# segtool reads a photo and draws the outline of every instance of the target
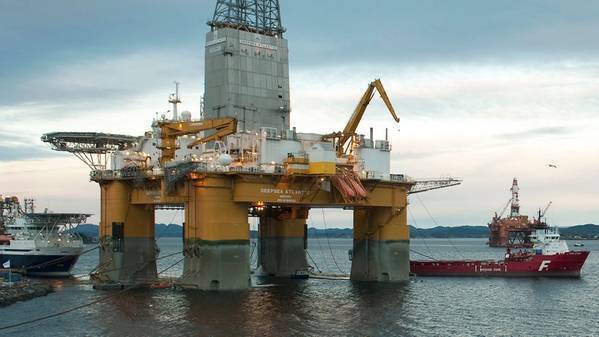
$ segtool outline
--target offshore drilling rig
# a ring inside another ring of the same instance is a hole
[[[529,216],[520,214],[520,205],[518,180],[514,177],[511,189],[511,197],[500,212],[496,212],[488,225],[489,231],[489,239],[488,243],[490,247],[505,247],[514,243],[514,240],[520,239],[519,235],[523,235],[524,232],[539,229],[543,229],[549,227],[543,220],[545,214],[552,204],[551,200],[543,210],[539,209],[537,218],[529,219]],[[509,215],[504,218],[503,216],[509,206],[510,211]]]
[[[355,133],[368,105],[377,90],[395,121],[399,120],[381,82],[377,80],[369,84],[344,130],[324,135],[299,132],[290,126],[290,112],[288,50],[281,21],[279,0],[230,1],[218,0],[205,44],[205,94],[202,118],[194,121],[188,111],[178,112],[178,88],[168,101],[173,104],[172,115],[154,119],[151,130],[140,137],[99,133],[67,132],[48,133],[41,137],[56,150],[73,153],[91,168],[90,179],[98,183],[101,191],[100,260],[94,279],[97,283],[135,284],[156,278],[156,247],[154,235],[154,211],[161,208],[183,208],[185,212],[184,233],[184,271],[178,283],[181,287],[204,289],[242,289],[250,286],[249,252],[250,248],[248,217],[259,217],[259,266],[263,272],[279,277],[300,277],[308,275],[308,263],[306,258],[307,220],[311,208],[340,208],[353,210],[354,240],[351,279],[362,281],[405,281],[409,275],[409,229],[407,223],[407,194],[456,185],[461,181],[454,179],[415,181],[404,175],[390,173],[390,143],[387,138],[375,140],[371,129],[369,138]]]

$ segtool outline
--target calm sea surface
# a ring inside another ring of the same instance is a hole
[[[208,292],[165,289],[159,290],[133,290],[116,295],[105,301],[60,316],[21,327],[0,331],[0,336],[301,336],[599,336],[599,241],[580,241],[592,252],[583,270],[583,277],[579,279],[427,278],[419,278],[406,284],[362,284],[344,280],[311,279],[259,284],[247,291],[231,292]],[[6,325],[64,310],[102,298],[116,292],[95,290],[86,282],[64,280],[52,281],[57,287],[54,294],[0,309],[0,325]],[[503,250],[487,247],[484,239],[414,239],[412,243],[412,250],[439,258],[502,258]],[[330,273],[349,272],[350,266],[347,252],[353,242],[348,239],[309,239],[309,252],[317,268]],[[74,274],[87,274],[97,263],[97,251],[82,256],[74,270]],[[181,239],[160,238],[161,256],[181,251]],[[166,268],[182,258],[179,254],[159,261],[159,270]],[[182,262],[162,275],[179,276],[182,271]],[[413,259],[423,258],[413,253]]]

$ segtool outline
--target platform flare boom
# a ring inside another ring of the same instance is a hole
[[[449,177],[447,178],[425,179],[416,179],[414,185],[409,192],[409,194],[414,194],[439,189],[460,185],[463,180]]]

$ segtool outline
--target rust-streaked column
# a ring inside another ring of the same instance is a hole
[[[409,280],[409,228],[407,222],[407,205],[405,193],[396,193],[395,198],[397,207],[363,207],[354,209],[354,243],[351,274],[351,279],[358,281],[379,281],[383,282],[404,281]]]
[[[154,235],[154,208],[149,205],[134,205],[130,204],[131,186],[125,181],[105,181],[100,184],[101,190],[100,253],[100,260],[95,279],[101,283],[120,283],[124,285],[130,284],[147,283],[155,281],[157,277],[156,266],[156,245]]]
[[[231,290],[248,288],[250,284],[249,255],[249,237],[248,204],[234,202],[232,196],[232,178],[225,176],[207,178],[197,181],[188,181],[189,198],[185,205],[185,217],[184,272],[178,283],[180,287],[210,290]]]
[[[301,207],[286,207],[280,208],[266,207],[263,214],[260,219],[258,265],[262,273],[272,276],[283,277],[308,277],[308,265],[305,252],[307,235],[306,221],[308,216],[308,209]]]

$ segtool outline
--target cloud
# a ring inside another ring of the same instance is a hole
[[[393,144],[392,171],[418,177],[453,175],[464,178],[464,185],[421,195],[441,225],[486,223],[491,212],[503,203],[513,176],[521,177],[523,204],[529,214],[549,199],[554,201],[555,224],[593,222],[599,215],[595,205],[599,145],[594,134],[599,126],[599,44],[593,43],[599,31],[596,15],[599,5],[585,0],[566,3],[530,0],[510,3],[465,0],[408,2],[387,0],[377,1],[377,9],[356,17],[363,8],[363,1],[347,1],[341,8],[336,1],[282,1],[284,26],[288,27],[291,66],[292,122],[300,132],[329,132],[342,129],[369,81],[381,77],[401,119],[400,130],[391,120],[379,97],[373,100],[358,132],[366,133],[371,125],[381,140],[387,127]],[[216,1],[175,0],[170,2],[135,0],[120,3],[113,0],[76,4],[67,0],[57,0],[47,4],[33,1],[0,1],[0,111],[0,171],[0,185],[9,190],[21,190],[40,195],[44,202],[68,205],[98,214],[98,187],[89,183],[87,168],[69,155],[51,151],[38,139],[42,133],[54,131],[98,131],[139,135],[147,129],[155,113],[170,109],[165,97],[171,92],[173,79],[182,82],[183,107],[197,114],[203,89],[203,38]],[[331,213],[331,224],[348,225],[347,212]],[[417,206],[412,208],[419,223],[427,217]],[[546,170],[547,161],[559,162],[559,170]],[[319,222],[318,213],[314,212],[314,222]]]
[[[510,62],[515,60],[550,61],[572,58],[596,57],[599,47],[593,40],[599,33],[599,24],[596,19],[599,4],[589,1],[571,1],[567,3],[530,0],[506,3],[459,0],[449,2],[380,0],[372,11],[363,11],[363,1],[356,0],[346,1],[342,7],[336,1],[306,0],[304,1],[282,1],[282,16],[292,52],[291,59],[293,65],[306,66],[332,65],[349,62],[416,64],[421,63],[486,61]],[[29,1],[0,1],[0,65],[0,75],[15,79],[46,71],[60,65],[68,66],[83,59],[96,58],[109,60],[115,56],[160,48],[176,51],[193,49],[200,59],[203,49],[203,36],[210,29],[205,25],[213,13],[216,0],[205,1],[189,0],[160,1],[134,0],[124,1],[110,0],[75,3],[69,0],[55,0],[51,2]]]
[[[39,140],[39,136],[30,134],[28,130],[23,132],[4,130],[0,127],[0,162],[7,161],[16,161],[34,158],[44,158],[60,156],[58,152],[51,151],[48,147],[43,145]]]
[[[22,1],[0,1],[0,34],[3,42],[0,46],[0,74],[15,78],[46,71],[60,65],[68,65],[87,58],[111,59],[114,55],[134,53],[152,48],[162,48],[176,50],[181,47],[193,45],[203,49],[200,39],[207,30],[205,23],[213,11],[215,2],[190,0],[158,1],[135,0],[121,1],[112,0],[78,3],[68,0],[55,0],[50,3],[26,0]]]
[[[517,140],[521,139],[538,137],[553,136],[558,136],[570,134],[574,132],[574,130],[568,127],[554,126],[549,126],[547,127],[534,128],[516,132],[499,134],[495,137],[502,139],[508,139]]]
[[[0,161],[16,161],[29,159],[34,158],[58,157],[62,156],[56,152],[37,146],[27,146],[9,147],[0,145]]]
[[[189,85],[185,89],[197,81],[203,74],[203,68],[201,58],[187,50],[174,52],[169,50],[154,49],[138,51],[134,53],[115,55],[109,58],[101,58],[91,57],[67,64],[58,64],[51,69],[24,77],[20,77],[14,81],[0,81],[0,88],[11,94],[0,96],[0,105],[28,105],[37,104],[54,110],[54,115],[61,113],[55,109],[57,105],[64,110],[64,105],[80,105],[84,108],[97,105],[108,100],[114,105],[124,102],[129,98],[159,88],[170,89],[175,79]],[[46,115],[46,110],[39,112]],[[36,110],[28,112],[36,114]]]
[[[7,142],[48,147],[39,141],[40,134],[57,131],[95,131],[130,134],[141,134],[149,128],[150,122],[157,112],[161,114],[172,108],[167,101],[168,94],[174,90],[173,80],[180,80],[183,103],[181,108],[199,114],[199,110],[202,92],[201,82],[197,81],[203,74],[201,59],[192,54],[159,49],[115,56],[109,60],[93,58],[81,60],[68,66],[58,65],[51,70],[21,80],[19,84],[11,88],[13,94],[6,96],[0,96],[0,116],[4,119],[0,131],[8,132],[11,136],[1,139],[4,146]],[[0,85],[10,86],[9,81],[0,81]],[[16,154],[12,151],[9,158],[15,158]]]
[[[301,120],[308,121],[318,118],[323,120],[318,131],[326,132],[331,125],[343,126],[342,121],[348,119],[368,83],[377,77],[381,78],[400,118],[402,132],[408,132],[414,123],[423,124],[446,123],[446,130],[453,131],[473,125],[477,128],[467,132],[480,134],[484,137],[499,133],[511,133],[505,130],[551,127],[555,120],[563,121],[564,127],[578,124],[581,119],[597,121],[599,82],[596,75],[599,70],[599,60],[583,62],[531,63],[498,64],[494,63],[434,63],[418,66],[407,66],[388,64],[371,65],[362,63],[292,69],[292,99],[293,109],[292,122],[303,129],[314,126],[310,123],[302,124]],[[388,113],[379,99],[374,98],[362,125],[389,123]]]
[[[361,1],[346,1],[342,7],[334,1],[321,1],[311,0],[301,2],[296,5],[283,3],[284,9],[293,10],[293,16],[287,15],[284,20],[289,32],[287,36],[297,51],[295,56],[302,59],[295,61],[308,65],[326,64],[331,65],[347,62],[369,62],[375,64],[390,62],[405,64],[475,61],[511,62],[525,60],[547,62],[568,58],[596,56],[599,51],[599,45],[593,42],[599,31],[595,13],[599,10],[597,2],[579,1],[564,3],[553,1],[484,2],[468,0],[448,1],[377,1],[373,10],[364,12]],[[310,25],[305,25],[306,11],[310,11]]]

